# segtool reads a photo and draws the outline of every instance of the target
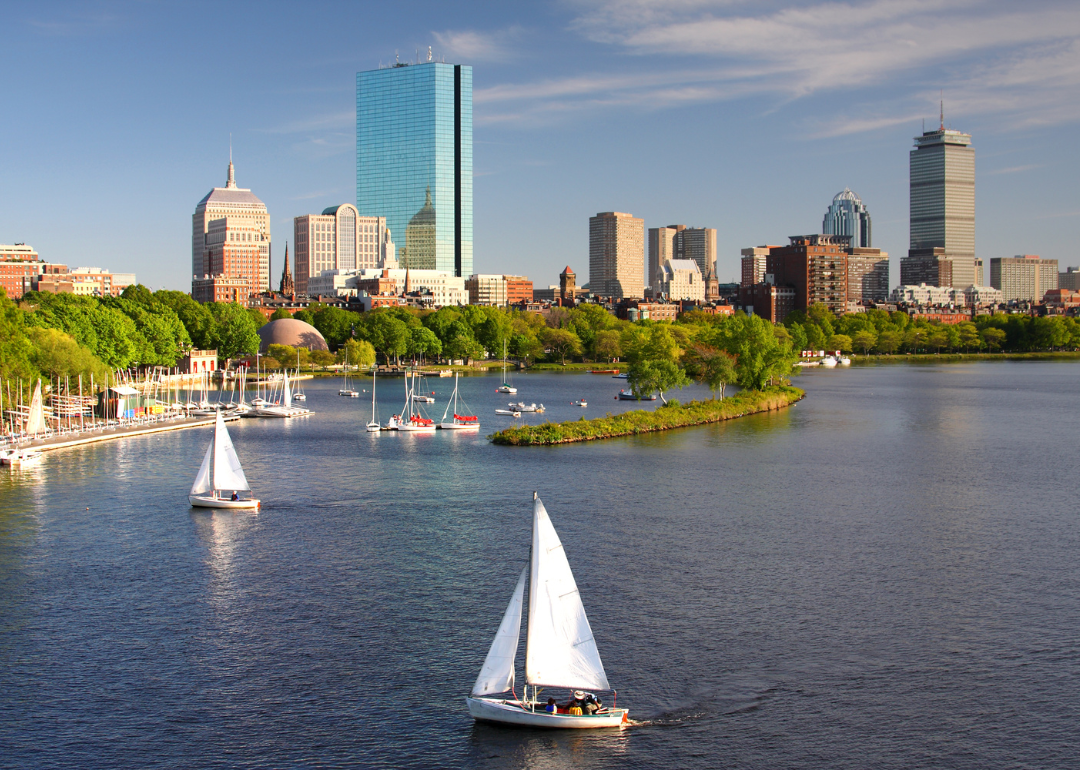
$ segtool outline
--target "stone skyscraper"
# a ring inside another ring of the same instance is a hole
[[[644,294],[644,220],[619,212],[604,212],[590,218],[589,242],[590,254],[590,290],[593,295],[618,299],[627,298],[642,298]]]
[[[356,74],[357,209],[361,216],[385,217],[386,224],[398,239],[398,257],[401,267],[444,270],[462,278],[473,274],[472,159],[472,69],[468,66],[429,61],[425,63],[403,64]]]
[[[961,288],[982,283],[981,269],[975,258],[975,155],[970,135],[944,128],[943,121],[938,130],[926,132],[915,138],[915,147],[910,154],[910,246],[908,256],[901,261],[901,283],[906,285],[924,282]]]

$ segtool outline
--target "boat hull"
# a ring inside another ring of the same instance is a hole
[[[397,427],[397,430],[405,432],[434,433],[436,429],[436,425],[427,425],[421,426],[405,424],[402,424]]]
[[[439,425],[440,429],[446,430],[473,431],[478,431],[480,426],[479,423],[462,424],[456,423],[448,423],[444,422]]]
[[[600,714],[587,715],[552,714],[545,712],[534,712],[523,709],[518,701],[511,701],[468,697],[466,700],[470,713],[475,720],[530,727],[554,729],[573,729],[624,728],[628,723],[628,711],[624,709],[610,709]]]
[[[256,499],[246,499],[236,500],[217,498],[205,496],[189,495],[189,502],[192,507],[223,509],[256,509],[260,507],[260,501]]]
[[[496,389],[496,392],[504,394],[517,394],[517,389],[513,387],[503,385]]]

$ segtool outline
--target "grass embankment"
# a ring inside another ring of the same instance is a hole
[[[636,410],[600,418],[508,428],[489,436],[493,443],[512,446],[551,445],[625,436],[724,421],[756,413],[783,409],[804,397],[804,391],[791,386],[779,386],[760,391],[743,391],[723,400],[692,401],[684,405],[663,406],[653,411]]]

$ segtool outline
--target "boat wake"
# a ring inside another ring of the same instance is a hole
[[[660,711],[645,718],[629,720],[629,725],[635,727],[680,727],[753,712],[759,709],[777,693],[776,688],[772,687],[759,691],[719,698],[696,698],[692,696],[684,703],[674,703],[667,707],[661,707]]]

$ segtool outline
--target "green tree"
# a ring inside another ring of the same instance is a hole
[[[33,344],[29,338],[25,315],[6,295],[4,288],[0,286],[0,376],[6,389],[10,385],[12,395],[17,395],[18,382],[22,381],[24,388],[23,396],[24,400],[29,397],[28,384],[38,378],[39,372],[32,362]],[[9,393],[5,389],[5,402]]]
[[[853,344],[852,338],[844,334],[834,334],[829,337],[827,344],[827,350],[834,351],[851,352]]]
[[[57,329],[35,328],[28,329],[32,348],[31,361],[39,371],[51,378],[55,378],[76,380],[81,374],[88,392],[92,376],[98,382],[104,382],[109,369],[87,349],[81,346],[69,335]]]
[[[270,321],[282,320],[291,319],[293,314],[285,308],[278,308],[270,317]]]
[[[353,336],[353,329],[359,321],[359,315],[335,306],[325,306],[313,315],[313,325],[322,335],[332,349],[336,349]],[[392,318],[387,313],[378,313],[376,317]],[[404,329],[404,324],[399,321],[398,322]]]
[[[864,355],[867,355],[870,349],[877,343],[878,336],[873,330],[865,329],[855,333],[851,338],[851,343],[857,348],[861,349]]]
[[[365,340],[348,339],[338,351],[336,359],[338,363],[345,363],[347,354],[349,368],[356,367],[360,369],[367,369],[373,366],[376,360],[376,351],[372,344]]]
[[[433,331],[426,327],[419,325],[408,329],[407,353],[413,356],[418,356],[422,363],[424,356],[438,356],[442,351],[442,344]]]
[[[269,322],[266,316],[262,312],[255,308],[247,308],[246,311],[249,315],[256,331]]]
[[[596,332],[594,347],[595,356],[610,362],[618,358],[622,355],[619,332],[613,329],[604,329]]]
[[[630,388],[638,398],[646,397],[654,392],[658,393],[663,403],[667,403],[664,392],[676,388],[680,388],[689,383],[685,371],[671,360],[654,360],[642,359],[631,364],[627,381]]]
[[[325,350],[315,350],[310,353],[311,361],[315,366],[319,366],[324,371],[329,366],[335,363],[335,355]]]
[[[396,360],[402,355],[406,354],[408,349],[408,327],[403,321],[386,312],[377,312],[372,314],[366,325],[365,331],[367,338],[375,350],[384,355],[386,362],[389,363],[392,356]]]
[[[884,330],[878,335],[876,347],[879,352],[886,354],[894,354],[903,340],[901,335],[898,331],[892,330]]]
[[[982,330],[981,335],[982,340],[986,347],[991,351],[996,351],[1002,347],[1006,339],[1006,331],[995,327],[989,327]]]
[[[981,341],[978,330],[975,324],[971,322],[966,322],[959,325],[958,330],[960,338],[960,346],[969,352],[971,348],[977,348],[981,347]]]
[[[774,380],[790,375],[796,357],[788,346],[779,340],[773,330],[773,324],[759,317],[738,313],[725,321],[710,338],[702,341],[729,353],[736,358],[737,383],[743,388],[761,390]]]
[[[702,345],[698,345],[691,348],[691,354],[697,379],[707,384],[711,391],[719,396],[720,400],[724,399],[726,386],[737,380],[737,370],[735,357],[725,351]]]
[[[523,362],[527,365],[529,361],[543,354],[544,347],[536,335],[530,328],[522,332],[516,332],[511,336],[508,348],[508,354],[514,358]]]
[[[582,351],[581,341],[578,335],[568,329],[557,328],[547,328],[541,332],[540,339],[546,349],[550,350],[554,356],[558,356],[564,365],[568,356],[580,355]]]
[[[276,344],[272,344],[268,346],[266,355],[275,359],[284,368],[288,368],[295,365],[297,361],[297,349],[288,345]]]
[[[245,308],[235,303],[210,303],[209,308],[215,322],[211,348],[216,348],[219,359],[224,360],[240,356],[253,355],[259,351],[260,339],[257,333],[254,320]]]
[[[187,294],[182,292],[166,290],[160,290],[154,293],[154,298],[160,305],[170,308],[176,315],[185,328],[194,347],[198,349],[213,349],[214,319],[208,307],[195,301]]]

